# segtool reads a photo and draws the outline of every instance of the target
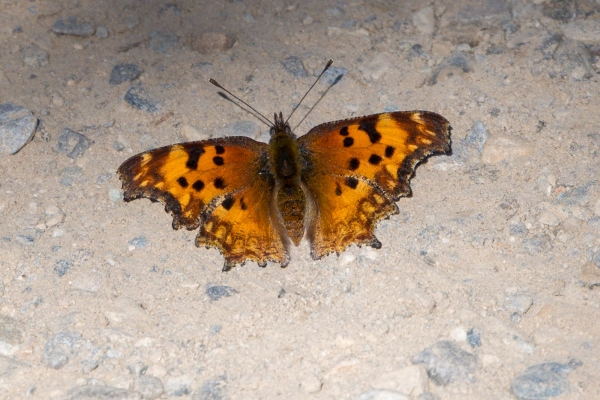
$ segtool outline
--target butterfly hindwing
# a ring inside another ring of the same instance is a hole
[[[183,226],[191,231],[202,225],[195,244],[218,248],[223,252],[226,268],[249,259],[264,265],[268,261],[287,262],[288,256],[271,214],[271,195],[274,183],[268,169],[268,145],[243,137],[230,137],[196,142],[189,142],[155,149],[132,157],[121,165],[118,172],[123,183],[124,199],[128,201],[142,197],[165,203],[165,209],[173,215],[173,227],[177,229]]]
[[[300,150],[306,161],[302,174],[302,178],[314,198],[315,206],[315,216],[308,232],[312,243],[312,254],[315,259],[332,252],[339,253],[352,243],[380,246],[373,233],[377,221],[397,212],[395,201],[402,197],[410,194],[409,182],[417,163],[430,154],[437,152],[448,152],[450,148],[449,123],[445,118],[435,113],[423,111],[385,113],[327,123],[317,126],[299,140]]]

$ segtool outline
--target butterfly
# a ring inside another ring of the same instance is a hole
[[[175,144],[138,154],[125,161],[117,170],[123,185],[124,200],[129,201],[143,197],[164,203],[166,211],[173,216],[173,228],[199,229],[195,242],[197,246],[218,248],[225,258],[224,271],[250,260],[264,268],[271,261],[286,267],[290,261],[288,250],[292,243],[297,246],[305,237],[310,244],[312,258],[317,260],[330,253],[342,253],[350,244],[366,245],[379,249],[382,243],[373,235],[377,222],[399,212],[396,200],[411,193],[409,182],[418,163],[431,154],[450,152],[450,122],[437,113],[426,111],[397,111],[329,122],[314,127],[305,135],[297,137],[281,113],[275,114],[268,144],[246,137],[236,136]]]

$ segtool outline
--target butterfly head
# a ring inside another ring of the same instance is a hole
[[[270,134],[271,138],[278,136],[287,136],[291,137],[296,138],[296,137],[292,132],[291,128],[288,122],[284,120],[281,111],[279,114],[275,113],[274,116],[274,123],[270,129]]]

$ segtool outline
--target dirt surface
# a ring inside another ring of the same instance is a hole
[[[0,102],[26,107],[40,120],[34,138],[16,154],[0,154],[0,398],[87,399],[187,398],[198,399],[540,399],[600,399],[600,85],[600,3],[589,0],[554,0],[276,2],[262,1],[116,1],[0,0]],[[411,183],[414,196],[399,200],[400,213],[377,225],[381,249],[350,247],[343,254],[312,261],[307,242],[294,249],[289,267],[246,265],[223,274],[219,251],[194,247],[195,232],[174,231],[162,205],[145,200],[123,203],[116,168],[131,155],[155,147],[184,141],[238,134],[268,141],[267,126],[219,96],[208,80],[212,77],[268,116],[280,111],[288,115],[330,57],[337,69],[320,81],[292,119],[295,126],[328,88],[328,92],[295,131],[300,135],[321,122],[393,110],[429,110],[442,114],[452,123],[452,156],[437,155],[419,166]]]

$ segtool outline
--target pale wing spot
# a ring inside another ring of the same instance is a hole
[[[145,171],[143,171],[138,174],[134,176],[133,180],[136,181],[142,176],[145,174]],[[145,181],[146,183],[148,182],[146,181]]]
[[[151,182],[149,180],[146,180],[142,181],[139,185],[141,186],[139,187],[144,187],[149,186],[147,185]],[[134,180],[138,180],[136,179],[142,174],[140,174],[134,178]]]
[[[420,136],[419,141],[422,144],[430,145],[432,142],[431,140],[421,137]],[[427,131],[428,133],[430,132],[428,131]]]
[[[409,147],[407,148],[413,152],[419,148],[417,147],[419,146],[410,144],[406,147]]]
[[[184,192],[180,197],[178,200],[182,208],[186,208],[190,201],[190,194],[186,192]]]
[[[153,159],[153,157],[151,154],[147,153],[143,154],[142,153],[141,167],[144,167],[147,163]]]
[[[155,188],[161,190],[159,189],[163,189],[165,185],[164,182],[158,182],[155,184]]]
[[[392,176],[396,174],[396,168],[395,166],[391,164],[387,164],[385,167],[387,172],[392,175]]]
[[[411,120],[412,120],[417,123],[421,124],[423,121],[420,113],[412,113],[411,116]]]

